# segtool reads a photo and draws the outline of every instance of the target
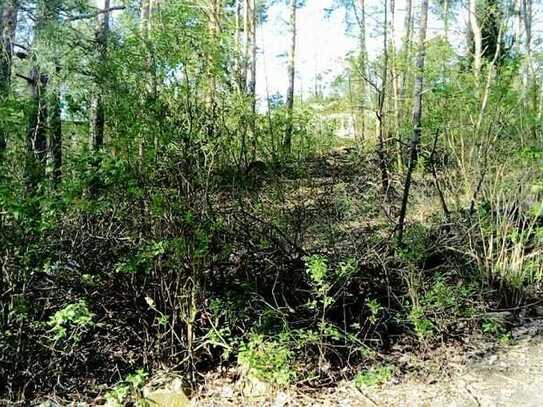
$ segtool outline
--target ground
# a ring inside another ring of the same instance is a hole
[[[239,382],[230,382],[226,379],[220,380],[214,379],[193,398],[192,406],[270,406],[274,407],[299,406],[323,407],[327,406],[358,407],[390,406],[407,407],[438,406],[457,407],[539,407],[543,405],[543,320],[528,322],[512,332],[513,344],[496,347],[488,343],[477,342],[473,349],[463,352],[455,348],[444,347],[438,357],[435,353],[428,361],[422,363],[411,377],[396,378],[380,388],[370,388],[360,389],[348,382],[343,382],[333,389],[323,389],[307,393],[299,390],[281,391],[271,391],[264,386],[253,386],[251,392],[261,391],[261,396],[243,394]],[[263,395],[264,391],[273,394]]]

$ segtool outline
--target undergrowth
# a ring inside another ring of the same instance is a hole
[[[492,310],[524,304],[537,295],[541,282],[539,218],[512,205],[501,210],[496,204],[483,205],[473,216],[461,211],[451,213],[454,223],[436,215],[425,223],[411,222],[399,247],[391,237],[391,226],[381,219],[369,218],[355,230],[344,227],[367,210],[364,199],[375,194],[361,169],[337,191],[338,178],[330,184],[314,183],[316,172],[327,178],[334,177],[327,163],[315,158],[312,167],[295,175],[283,173],[263,176],[260,186],[250,185],[210,197],[209,208],[202,208],[199,199],[179,201],[176,190],[142,183],[137,174],[123,174],[123,184],[102,182],[101,199],[88,201],[84,184],[70,191],[80,190],[69,198],[44,193],[40,202],[11,203],[10,213],[2,218],[4,288],[0,316],[4,334],[0,340],[4,393],[13,398],[36,397],[50,393],[60,381],[64,387],[55,389],[59,396],[76,397],[84,378],[96,384],[84,389],[87,398],[95,397],[117,383],[106,397],[119,403],[136,397],[147,375],[166,365],[183,372],[191,383],[198,383],[198,373],[220,366],[239,368],[240,374],[281,387],[301,383],[317,386],[331,384],[342,376],[363,387],[382,385],[398,373],[387,355],[392,348],[427,349],[448,341],[460,343],[465,336],[476,331],[507,344],[509,324],[486,315]],[[349,166],[360,157],[350,152],[336,157],[339,167]],[[217,199],[230,210],[217,211]],[[130,194],[121,193],[127,185],[132,185]],[[62,213],[46,209],[59,206]],[[306,199],[296,200],[301,192]]]

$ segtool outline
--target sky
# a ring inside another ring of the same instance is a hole
[[[310,93],[314,88],[316,73],[329,72],[329,76],[334,76],[341,72],[345,66],[344,59],[348,52],[356,47],[357,41],[355,37],[346,35],[345,30],[346,26],[344,22],[345,12],[341,10],[336,11],[328,18],[324,18],[324,9],[331,7],[333,0],[308,0],[306,6],[299,9],[297,13],[296,88],[296,92]],[[278,92],[282,94],[286,93],[287,79],[287,51],[290,44],[290,36],[288,32],[289,9],[282,4],[277,4],[268,9],[268,20],[257,31],[257,44],[259,53],[257,59],[257,94],[261,99],[265,99],[267,86],[270,95]]]
[[[338,8],[329,17],[325,17],[325,10],[333,7],[335,0],[306,0],[306,5],[298,10],[297,19],[296,77],[295,85],[296,94],[308,95],[313,92],[316,73],[325,73],[325,82],[330,81],[345,69],[345,59],[349,52],[357,50],[358,44],[358,29],[356,25],[347,30],[345,9]],[[285,94],[287,86],[287,52],[289,45],[289,34],[287,30],[289,13],[288,7],[281,1],[269,8],[267,21],[257,28],[258,59],[257,64],[257,94],[260,100],[265,100],[267,92],[271,95],[276,93]],[[382,0],[366,0],[367,28],[367,46],[370,57],[375,56],[382,48],[382,29],[378,29],[382,24]],[[459,44],[465,41],[466,13],[461,11],[456,22],[451,21],[451,40]],[[398,44],[402,34],[405,12],[405,0],[396,0],[395,30]],[[439,10],[435,10],[429,17],[429,37],[437,35],[442,29],[442,22],[438,16]],[[415,10],[419,3],[415,0]]]

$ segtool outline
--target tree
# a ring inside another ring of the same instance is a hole
[[[257,49],[256,42],[256,4],[255,0],[245,0],[244,28],[245,36],[244,70],[242,83],[246,85],[246,92],[249,98],[251,117],[249,121],[249,127],[251,131],[252,157],[254,161],[256,154],[256,66],[256,53]],[[246,150],[245,129],[244,131],[241,152],[244,160],[246,155]]]
[[[482,35],[480,26],[478,13],[477,6],[477,0],[469,0],[469,20],[471,31],[473,47],[472,54],[473,52],[473,69],[475,77],[478,78],[480,74],[482,61]]]
[[[36,52],[40,44],[44,39],[45,32],[48,27],[58,22],[58,18],[60,11],[60,0],[53,1],[37,0],[36,11],[32,46],[30,51],[31,67],[29,76],[25,78],[30,89],[30,101],[28,106],[26,139],[28,150],[26,164],[26,176],[29,190],[33,191],[45,174],[45,170],[49,143],[47,138],[49,121],[47,94],[47,87],[50,77],[40,64]],[[58,144],[61,130],[55,128],[54,141],[55,149]],[[53,120],[52,124],[60,126],[59,120]],[[58,104],[58,99],[54,96],[50,99]],[[57,106],[53,106],[53,110],[57,112]]]
[[[398,240],[399,244],[403,244],[403,239],[404,225],[409,197],[412,175],[417,159],[417,152],[420,141],[422,130],[422,109],[425,59],[426,49],[425,45],[428,19],[428,0],[421,0],[421,16],[419,32],[418,45],[416,64],[415,91],[413,114],[413,132],[411,140],[408,166],[404,186],[403,196],[398,225]]]
[[[538,87],[536,81],[536,75],[534,71],[534,65],[532,48],[533,36],[532,28],[533,14],[533,9],[532,0],[520,0],[520,12],[524,23],[525,39],[525,50],[526,56],[524,64],[524,93],[531,96],[532,106],[533,110],[537,109]]]
[[[61,100],[60,90],[58,87],[52,90],[48,101],[49,105],[48,130],[49,134],[48,141],[48,150],[52,163],[52,170],[53,180],[55,184],[58,184],[60,180],[62,169],[62,133]],[[59,76],[60,69],[58,57],[55,57],[55,75]]]
[[[290,153],[292,141],[293,123],[294,90],[295,82],[295,68],[296,46],[296,37],[297,30],[296,26],[297,0],[291,0],[290,5],[289,30],[290,32],[290,46],[288,56],[287,72],[288,74],[288,84],[286,96],[287,120],[284,142],[284,150]]]
[[[481,73],[483,59],[490,63],[493,60],[498,48],[501,53],[498,57],[498,62],[502,61],[506,51],[503,38],[499,35],[503,17],[503,13],[501,3],[497,0],[484,0],[480,1],[474,0],[469,0],[469,14],[470,30],[468,39],[473,61],[473,70],[477,81]]]
[[[361,75],[360,98],[360,123],[359,130],[362,140],[365,138],[366,126],[366,116],[365,112],[366,102],[366,88],[367,66],[367,57],[366,34],[366,17],[365,0],[358,0],[360,13],[358,18],[360,34],[359,33],[360,41],[360,71]]]
[[[384,19],[383,26],[384,30],[383,41],[383,57],[381,77],[381,86],[377,89],[377,104],[376,108],[377,128],[378,145],[377,152],[379,160],[379,166],[381,173],[382,192],[386,199],[389,187],[388,160],[385,144],[386,133],[385,123],[386,119],[385,106],[387,88],[388,82],[389,60],[389,51],[388,32],[389,26],[388,21],[389,17],[388,8],[388,1],[385,0],[383,5],[384,11]]]
[[[107,51],[109,30],[110,6],[110,0],[101,0],[103,3],[101,8],[101,12],[97,13],[96,21],[95,42],[97,47],[98,55],[98,60],[96,78],[95,82],[96,90],[91,102],[91,118],[90,145],[90,149],[95,152],[99,151],[103,147],[104,139],[105,118],[104,103],[104,68],[107,62]]]
[[[237,85],[240,92],[244,91],[245,87],[243,76],[244,55],[242,51],[243,17],[242,19],[243,5],[243,0],[236,0],[235,7],[235,33],[236,55],[234,62],[234,67],[235,81]]]
[[[150,12],[150,0],[142,0],[141,2],[140,15],[140,31],[141,35],[143,38],[147,38],[148,30],[149,30]]]
[[[0,93],[4,96],[8,93],[11,80],[11,72],[13,52],[13,42],[17,24],[18,4],[18,0],[6,0],[0,10],[2,20],[1,21],[1,45],[0,64]]]
[[[18,0],[7,0],[1,5],[0,12],[1,19],[0,34],[1,35],[0,42],[0,100],[5,98],[8,94],[10,89],[12,70],[13,42],[17,24],[18,5],[19,7]],[[7,144],[6,137],[2,130],[0,133],[0,155],[5,149]]]

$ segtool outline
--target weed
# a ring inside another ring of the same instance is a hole
[[[94,325],[93,320],[94,314],[90,312],[86,303],[83,299],[78,302],[71,304],[56,312],[50,319],[47,324],[51,327],[50,331],[53,335],[51,339],[57,341],[66,338],[69,333],[72,339],[78,340],[82,329],[88,328]]]
[[[503,322],[499,320],[495,319],[485,319],[481,321],[481,328],[483,332],[483,333],[499,337],[499,336],[503,335],[505,331],[505,327]]]
[[[413,265],[421,263],[426,254],[426,246],[428,235],[426,228],[420,224],[412,224],[404,231],[404,237],[402,246],[397,248],[397,252],[400,258],[401,259],[408,264]]]
[[[424,311],[421,306],[413,306],[409,314],[409,319],[412,324],[417,335],[421,339],[425,339],[429,337],[433,332],[434,327],[431,320],[427,319]]]
[[[371,324],[374,324],[379,321],[380,316],[383,310],[383,308],[376,299],[370,299],[367,301],[367,305],[370,311],[370,315],[369,320]]]
[[[108,403],[116,407],[120,407],[126,405],[129,399],[133,399],[138,407],[148,405],[141,395],[141,390],[144,385],[148,375],[143,369],[140,369],[135,372],[128,375],[122,383],[120,383],[107,393],[105,397]]]
[[[354,384],[358,387],[375,387],[380,386],[387,383],[391,379],[393,374],[393,370],[390,366],[384,365],[378,365],[371,368],[365,371],[359,373],[355,376],[353,380]]]
[[[242,345],[238,357],[238,363],[246,369],[249,375],[266,382],[284,386],[292,382],[295,378],[296,374],[292,367],[293,354],[284,343],[274,340],[266,340],[263,335],[256,334],[251,336],[250,340],[246,343]]]

